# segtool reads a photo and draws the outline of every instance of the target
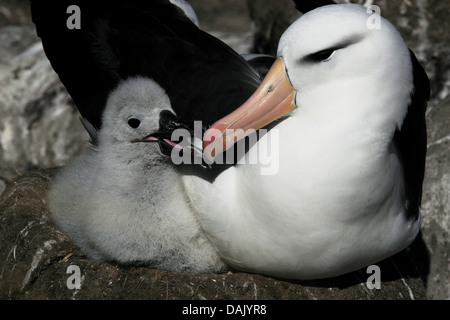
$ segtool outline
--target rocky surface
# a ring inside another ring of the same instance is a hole
[[[28,24],[30,23],[30,10],[28,0],[2,0],[0,4],[0,27],[9,25]]]
[[[295,8],[294,2],[290,0],[269,1],[263,0],[246,0],[249,11],[249,16],[254,25],[254,37],[251,52],[258,53],[276,55],[277,51],[278,42],[282,34],[293,21],[301,15]]]
[[[0,33],[0,148],[0,177],[9,179],[15,176],[19,172],[26,172],[37,168],[48,167],[62,164],[77,152],[84,144],[87,138],[79,120],[78,112],[45,56],[40,42],[35,35],[33,25],[24,26],[9,26],[3,27]]]
[[[313,282],[286,281],[257,275],[234,273],[219,275],[201,275],[179,274],[143,268],[98,264],[86,260],[68,238],[53,227],[43,196],[54,171],[33,171],[34,169],[58,166],[74,155],[86,142],[87,138],[78,120],[78,112],[47,61],[29,19],[26,0],[4,0],[0,5],[0,191],[7,187],[0,200],[0,299],[49,298],[53,299],[126,298],[159,299],[408,299],[450,299],[450,270],[449,266],[450,240],[450,128],[449,124],[450,114],[449,22],[447,18],[450,6],[447,2],[437,0],[381,1],[359,1],[380,6],[382,15],[394,23],[426,69],[432,84],[432,95],[427,115],[428,129],[428,151],[422,210],[423,218],[422,235],[411,248],[382,263],[382,290],[368,290],[365,282],[368,276],[364,270],[335,279]],[[245,2],[241,0],[211,0],[206,7],[203,0],[193,0],[192,3],[198,14],[203,28],[222,37],[240,52],[250,51],[254,52],[273,53],[279,36],[296,15],[289,0],[283,0],[281,7],[278,0],[253,0]],[[69,276],[66,272],[69,265],[79,265],[83,277],[81,290],[69,290],[65,284]]]

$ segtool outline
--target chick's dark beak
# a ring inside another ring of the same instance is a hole
[[[173,113],[167,110],[163,110],[160,114],[159,123],[159,129],[143,138],[133,142],[157,142],[162,153],[167,156],[171,156],[174,148],[178,149],[180,152],[183,150],[189,149],[195,153],[202,154],[202,138],[203,134],[206,130],[206,128],[200,128],[201,135],[196,140],[195,135],[196,131],[200,131],[195,126],[195,125],[181,120]],[[178,131],[185,134],[176,134],[177,129]]]

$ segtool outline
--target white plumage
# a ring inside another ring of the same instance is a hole
[[[204,234],[190,207],[177,171],[170,159],[161,155],[157,143],[133,141],[142,139],[158,129],[159,114],[161,110],[171,110],[169,99],[161,88],[150,79],[134,78],[123,83],[110,95],[103,117],[103,126],[98,137],[98,147],[90,146],[59,172],[48,194],[49,205],[52,216],[58,226],[69,235],[88,257],[100,261],[116,261],[122,263],[140,263],[154,267],[175,271],[204,272],[220,272],[226,267]]]
[[[222,173],[212,184],[195,177],[184,177],[186,189],[199,217],[200,222],[225,261],[237,269],[287,278],[304,279],[331,277],[352,271],[377,262],[407,247],[419,232],[420,219],[407,219],[405,212],[405,182],[396,146],[392,142],[395,130],[400,127],[405,117],[413,88],[412,67],[408,49],[396,30],[387,20],[381,18],[381,29],[368,29],[367,22],[369,17],[364,8],[356,5],[333,5],[316,9],[299,18],[284,34],[279,43],[278,55],[284,62],[289,79],[296,92],[295,101],[297,108],[289,117],[275,127],[280,137],[277,145],[279,161],[279,172],[273,175],[261,175],[261,165],[238,165]],[[267,134],[250,151],[250,155],[266,148],[269,140]]]

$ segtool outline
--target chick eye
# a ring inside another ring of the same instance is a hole
[[[135,129],[139,128],[140,124],[141,124],[141,120],[137,119],[139,118],[132,117],[127,120],[127,123],[131,128]]]
[[[308,60],[312,61],[313,62],[325,62],[331,59],[336,50],[334,49],[326,49],[309,55]]]

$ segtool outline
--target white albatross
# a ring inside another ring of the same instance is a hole
[[[279,42],[278,59],[260,87],[248,101],[234,112],[214,124],[204,136],[205,155],[217,149],[216,155],[226,147],[226,129],[258,129],[293,109],[287,117],[272,129],[278,131],[279,136],[273,157],[279,157],[279,171],[273,175],[261,175],[261,165],[237,165],[225,171],[211,183],[194,176],[184,177],[186,189],[203,228],[223,259],[231,266],[239,270],[293,279],[313,279],[337,276],[378,262],[404,249],[414,240],[420,229],[420,203],[425,154],[425,134],[424,111],[426,107],[428,79],[397,31],[386,19],[380,18],[380,29],[371,29],[366,25],[370,16],[361,5],[326,5],[302,16],[286,30]],[[269,148],[269,140],[265,134],[248,153],[256,157],[259,150]]]

